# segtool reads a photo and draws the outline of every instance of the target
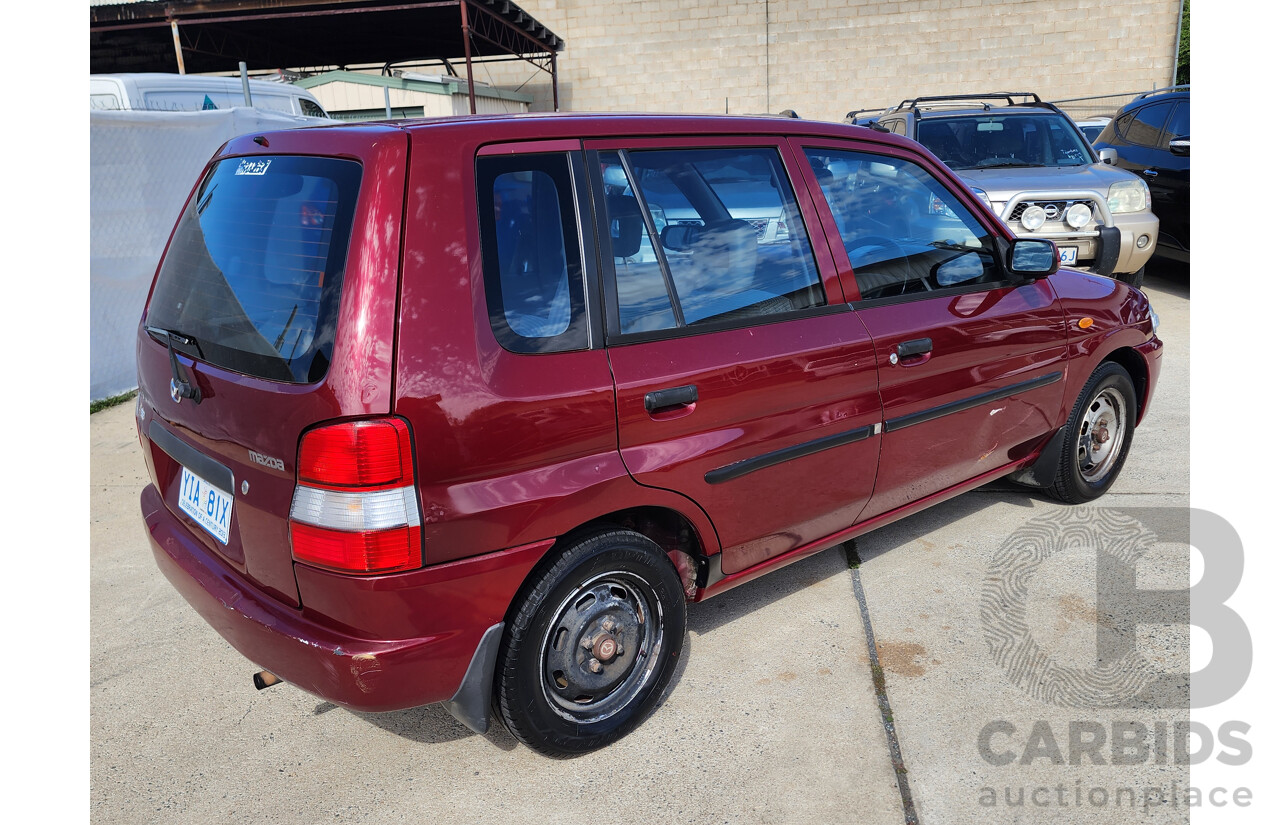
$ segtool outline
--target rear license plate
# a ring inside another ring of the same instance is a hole
[[[204,529],[225,545],[228,541],[233,501],[232,495],[215,487],[209,482],[183,466],[179,496],[179,505],[181,510],[189,515]]]
[[[1061,264],[1075,264],[1077,261],[1077,248],[1073,247],[1060,247],[1059,250]]]

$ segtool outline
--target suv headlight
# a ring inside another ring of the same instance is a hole
[[[986,192],[980,188],[974,187],[970,187],[972,193],[976,195],[989,209],[993,208],[991,202]]]
[[[1151,205],[1151,199],[1149,190],[1145,182],[1136,178],[1131,180],[1121,181],[1111,185],[1108,191],[1108,208],[1113,214],[1138,212],[1149,209]]]

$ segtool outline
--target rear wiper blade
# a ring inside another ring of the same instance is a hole
[[[154,338],[163,343],[167,343],[171,340],[184,347],[193,347],[201,359],[205,357],[202,349],[195,338],[178,331],[154,326],[148,326],[144,329]]]
[[[183,398],[191,398],[196,405],[202,401],[202,395],[198,385],[194,382],[185,377],[178,362],[173,345],[175,341],[184,346],[194,346],[202,358],[204,357],[197,341],[193,338],[174,331],[158,327],[148,326],[144,328],[152,337],[165,342],[168,352],[172,375],[170,389],[171,396],[176,402]]]

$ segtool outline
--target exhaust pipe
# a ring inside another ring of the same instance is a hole
[[[272,673],[264,670],[253,675],[253,683],[256,689],[260,691],[279,683],[282,681],[279,677]]]

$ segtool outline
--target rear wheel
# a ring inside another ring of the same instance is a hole
[[[1132,273],[1118,273],[1114,275],[1115,280],[1123,282],[1137,289],[1141,288],[1143,282],[1145,271],[1145,265],[1138,270]]]
[[[683,588],[673,565],[658,545],[636,532],[619,529],[579,539],[534,579],[507,630],[499,653],[497,696],[502,719],[514,736],[534,749],[551,756],[570,756],[600,748],[620,738],[642,721],[670,679],[684,643],[686,609]]]
[[[1097,498],[1106,492],[1118,476],[1127,457],[1136,420],[1136,397],[1131,379],[1127,371],[1115,362],[1104,362],[1092,374],[1078,398],[1068,423],[1057,474],[1048,492],[1058,499],[1072,503],[1079,503]]]

